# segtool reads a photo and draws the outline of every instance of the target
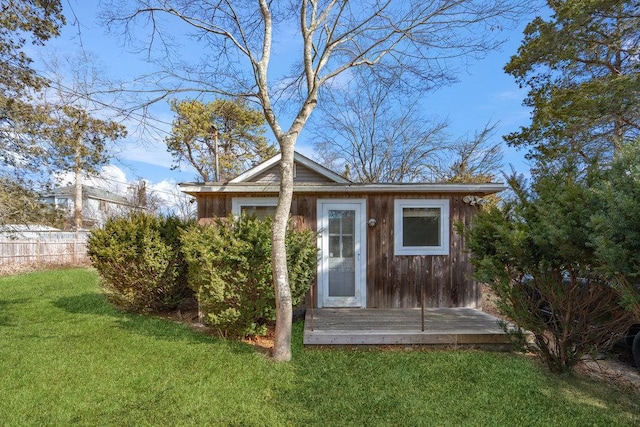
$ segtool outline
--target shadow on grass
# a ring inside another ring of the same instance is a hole
[[[111,306],[103,294],[95,293],[85,293],[82,294],[58,298],[53,305],[70,313],[75,314],[105,315],[116,316],[123,314],[116,310],[113,306]]]
[[[0,326],[12,326],[14,325],[11,321],[12,318],[11,313],[12,306],[15,306],[23,304],[29,301],[28,299],[15,299],[13,300],[0,300]]]
[[[247,354],[256,352],[251,346],[240,342],[224,340],[205,331],[197,331],[190,328],[187,324],[153,316],[152,314],[141,314],[128,312],[120,310],[111,305],[105,296],[99,293],[86,293],[77,295],[60,298],[55,301],[53,305],[72,314],[77,314],[97,316],[108,316],[113,318],[119,328],[127,332],[167,341],[179,341],[188,344],[207,344],[224,345],[231,351],[238,354]]]

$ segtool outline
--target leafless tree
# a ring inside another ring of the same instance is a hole
[[[59,171],[73,170],[75,176],[74,183],[74,222],[76,230],[83,227],[83,175],[97,175],[99,166],[104,165],[112,157],[113,147],[118,140],[127,136],[126,127],[112,120],[103,119],[104,113],[89,94],[99,86],[100,74],[93,56],[84,52],[80,57],[69,57],[62,59],[54,57],[44,64],[48,73],[49,87],[43,91],[44,108],[49,116],[46,124],[42,127],[40,144],[44,146],[44,154],[41,159],[41,165]]]
[[[318,106],[319,113],[310,124],[313,144],[319,162],[336,171],[342,171],[346,177],[357,182],[422,182],[431,181],[445,160],[448,148],[444,131],[447,125],[445,120],[427,120],[420,111],[420,100],[422,94],[410,94],[393,91],[386,82],[369,73],[369,69],[362,68],[354,72],[354,79],[342,87],[324,91],[326,102]]]
[[[451,182],[491,182],[499,172],[503,165],[503,160],[501,144],[493,139],[495,136],[496,123],[487,123],[483,129],[477,132],[470,138],[462,137],[450,146],[450,157],[451,161],[441,167],[437,179],[440,181]]]
[[[378,76],[397,85],[422,90],[448,74],[448,61],[453,58],[479,56],[499,45],[500,28],[521,16],[528,2],[521,0],[366,0],[356,2],[345,0],[302,0],[297,2],[258,0],[215,0],[123,0],[106,2],[106,21],[113,30],[121,29],[128,38],[145,29],[149,32],[140,47],[150,60],[158,59],[161,69],[148,76],[156,86],[146,86],[150,102],[187,91],[249,98],[257,103],[278,142],[282,158],[279,200],[273,227],[273,265],[277,315],[273,357],[277,360],[289,360],[292,318],[291,296],[286,263],[285,235],[293,192],[293,158],[295,142],[319,102],[319,90],[330,82],[336,84],[355,67],[369,67]],[[198,44],[197,56],[189,56],[184,43]],[[290,74],[277,74],[276,65],[291,70]],[[136,80],[136,87],[141,87],[142,80]]]

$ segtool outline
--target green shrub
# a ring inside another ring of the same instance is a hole
[[[591,218],[598,203],[592,196],[588,181],[563,170],[537,178],[528,190],[515,176],[509,182],[516,197],[505,201],[501,207],[493,207],[476,215],[466,236],[477,280],[488,284],[496,294],[498,309],[522,330],[530,331],[536,344],[532,350],[537,352],[553,372],[569,372],[585,355],[609,348],[628,328],[633,320],[631,314],[622,308],[618,290],[600,271],[601,264],[590,241],[594,234],[590,225]],[[516,331],[514,337],[522,336]]]
[[[186,223],[174,217],[159,218],[146,214],[138,213],[126,218],[110,219],[103,228],[93,231],[88,242],[88,255],[101,277],[101,284],[114,304],[129,310],[140,311],[154,311],[174,308],[192,293],[188,285],[186,265],[180,248],[179,231]]]
[[[275,294],[273,285],[271,255],[271,220],[262,221],[252,217],[242,217],[236,221],[232,218],[218,219],[208,225],[191,227],[182,234],[183,248],[189,269],[189,282],[197,297],[205,322],[216,328],[221,335],[227,337],[237,337],[265,334],[267,322],[275,320]],[[296,231],[288,230],[287,237],[289,279],[294,306],[300,303],[308,290],[315,273],[317,252],[315,232],[307,231]]]

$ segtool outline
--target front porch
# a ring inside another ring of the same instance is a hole
[[[498,324],[498,319],[479,310],[468,308],[430,308],[424,310],[424,332],[422,328],[422,318],[421,309],[368,309],[352,308],[316,309],[306,311],[303,344],[308,345],[344,346],[359,345],[377,346],[384,345],[447,347],[461,347],[482,348],[502,351],[511,349],[510,339]]]

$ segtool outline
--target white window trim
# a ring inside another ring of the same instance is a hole
[[[394,202],[394,255],[449,255],[449,233],[450,235],[449,203],[449,199],[396,199]],[[403,208],[440,208],[441,212],[440,246],[417,246],[405,247],[403,244]]]
[[[232,200],[232,214],[237,217],[241,216],[241,211],[243,206],[277,206],[278,202],[278,198],[272,197],[233,197]]]

